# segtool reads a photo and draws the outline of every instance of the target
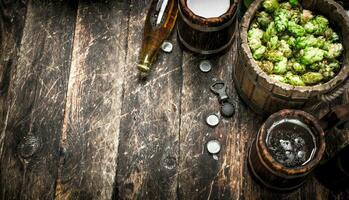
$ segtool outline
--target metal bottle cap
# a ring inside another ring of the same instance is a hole
[[[167,53],[171,53],[173,49],[173,44],[169,42],[165,41],[165,43],[164,41],[161,47],[162,50]]]
[[[212,67],[212,66],[211,62],[207,60],[204,60],[200,62],[199,67],[202,72],[206,73],[210,71],[211,71]]]
[[[221,107],[221,112],[222,116],[229,118],[233,116],[235,112],[235,109],[234,105],[229,102],[224,102],[222,106]]]
[[[221,149],[221,145],[219,141],[217,140],[212,140],[208,142],[206,146],[209,153],[214,154],[215,154],[219,153]]]
[[[211,115],[210,115],[206,118],[206,122],[209,126],[214,127],[218,125],[220,120],[219,121],[219,117],[217,115],[213,114]]]

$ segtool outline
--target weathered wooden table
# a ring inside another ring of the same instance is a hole
[[[200,59],[180,50],[175,33],[171,38],[175,50],[170,54],[161,53],[150,77],[145,81],[139,80],[135,68],[142,35],[142,27],[149,0],[89,1],[48,0],[16,1],[1,0],[1,41],[0,120],[1,124],[0,141],[0,199],[189,199],[348,199],[349,192],[336,194],[321,186],[313,177],[300,189],[290,194],[277,194],[264,189],[252,180],[246,166],[246,156],[247,148],[263,120],[255,114],[238,98],[232,82],[232,73],[236,52],[236,42],[230,52],[220,58],[213,59],[214,70],[207,74],[200,73],[197,66]],[[206,115],[218,112],[219,106],[216,96],[210,92],[209,87],[214,78],[228,82],[229,92],[236,107],[235,117],[222,121],[217,128],[210,128],[203,122]],[[218,139],[223,146],[217,160],[207,153],[204,144],[211,139]]]

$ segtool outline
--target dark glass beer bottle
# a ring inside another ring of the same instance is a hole
[[[168,38],[174,27],[176,21],[178,9],[178,5],[177,0],[153,0],[149,9],[145,23],[143,39],[140,54],[138,65],[138,70],[146,74],[149,73],[152,64],[157,53],[165,39]]]

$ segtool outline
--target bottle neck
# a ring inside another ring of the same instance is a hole
[[[144,73],[148,73],[150,71],[151,61],[150,57],[148,54],[144,56],[145,57],[140,58],[140,60],[137,66],[139,70],[140,71]]]

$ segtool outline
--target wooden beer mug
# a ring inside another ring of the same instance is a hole
[[[179,0],[179,11],[177,33],[181,46],[190,51],[198,54],[207,55],[213,55],[223,53],[229,48],[232,43],[236,25],[236,18],[238,7],[240,0]]]
[[[319,164],[324,154],[325,148],[325,131],[335,126],[345,120],[349,119],[349,104],[337,107],[327,114],[323,119],[319,120],[314,117],[310,114],[299,110],[283,110],[271,115],[261,127],[256,138],[250,147],[248,158],[248,166],[251,173],[256,180],[269,189],[286,192],[294,190],[300,187],[308,176]]]

